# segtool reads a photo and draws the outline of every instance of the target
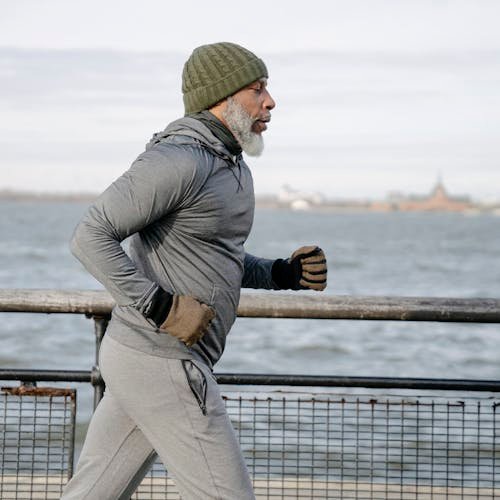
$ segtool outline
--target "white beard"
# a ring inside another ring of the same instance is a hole
[[[252,131],[252,127],[255,121],[234,98],[228,97],[227,102],[227,106],[222,115],[228,126],[240,145],[243,151],[250,156],[260,156],[264,148],[264,142],[262,136]]]

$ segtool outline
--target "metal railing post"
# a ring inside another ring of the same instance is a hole
[[[95,316],[91,316],[94,321],[95,345],[95,364],[92,368],[91,377],[91,382],[94,388],[94,411],[104,394],[105,385],[100,373],[99,364],[99,355],[100,347],[108,325],[110,318],[109,316]]]

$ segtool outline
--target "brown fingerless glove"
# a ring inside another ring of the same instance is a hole
[[[191,346],[200,340],[207,330],[211,321],[215,316],[215,311],[209,306],[200,302],[191,296],[182,296],[174,295],[172,299],[172,304],[169,314],[159,328],[178,338],[188,346]]]
[[[159,329],[168,333],[176,337],[187,345],[191,346],[201,339],[206,332],[211,321],[215,316],[215,311],[207,305],[202,303],[190,296],[183,296],[173,295],[165,291],[160,288],[152,299],[149,310],[145,314],[146,317],[154,322]]]
[[[327,280],[327,265],[324,252],[318,246],[304,246],[295,251],[288,260],[278,259],[274,262],[272,269],[272,276],[273,280],[279,288],[296,290],[305,289],[310,289],[318,291],[322,291],[326,288]]]

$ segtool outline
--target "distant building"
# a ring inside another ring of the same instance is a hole
[[[301,210],[309,210],[326,212],[347,213],[372,212],[391,212],[395,211],[408,212],[458,212],[471,214],[480,213],[492,213],[500,216],[500,203],[495,201],[488,204],[474,202],[467,196],[450,195],[445,188],[440,176],[428,195],[406,195],[398,191],[389,192],[385,200],[372,201],[359,199],[346,199],[328,200],[321,193],[300,191],[284,185],[277,196],[269,195],[265,197],[261,196],[256,200],[260,208]]]
[[[474,209],[476,206],[467,196],[452,196],[448,194],[440,177],[429,195],[425,196],[411,196],[405,197],[398,193],[398,195],[389,197],[386,202],[374,202],[371,209],[379,211],[431,211],[454,212],[461,212]]]
[[[278,202],[280,205],[287,206],[295,210],[307,210],[313,207],[322,205],[325,200],[322,194],[315,192],[305,192],[292,189],[289,185],[284,185],[281,189],[278,195]]]

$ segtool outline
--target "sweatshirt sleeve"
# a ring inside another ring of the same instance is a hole
[[[247,253],[245,253],[244,264],[244,272],[242,282],[242,288],[256,288],[272,290],[278,290],[279,288],[272,279],[272,267],[275,261],[275,260],[268,259],[257,257]]]
[[[143,313],[159,286],[146,277],[135,265],[122,248],[121,243],[125,238],[151,224],[180,207],[188,195],[192,186],[195,172],[194,162],[189,162],[184,154],[182,158],[176,158],[176,154],[168,156],[153,151],[145,153],[136,160],[130,169],[109,186],[88,210],[75,230],[71,243],[71,250],[84,266],[110,293],[118,305],[135,307]]]

